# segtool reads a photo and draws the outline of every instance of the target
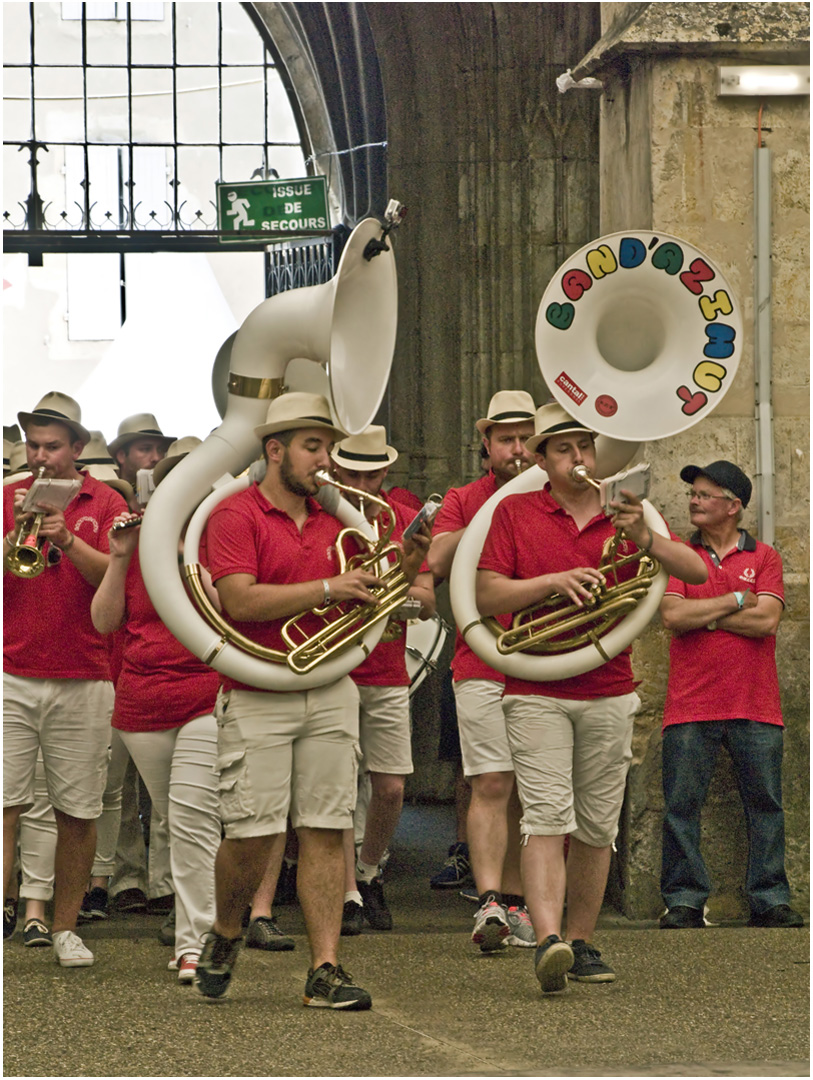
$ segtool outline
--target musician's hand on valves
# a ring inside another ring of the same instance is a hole
[[[378,603],[376,596],[370,591],[371,587],[380,584],[380,579],[375,575],[363,569],[357,568],[326,580],[328,596],[324,599],[329,603],[350,599],[354,599]]]
[[[589,600],[592,596],[591,588],[605,584],[605,577],[598,569],[590,567],[581,567],[551,575],[549,579],[554,586],[554,592],[569,597],[578,607],[583,607],[585,600]]]
[[[63,511],[51,504],[41,502],[37,504],[45,511],[39,531],[39,536],[60,549],[66,549],[73,545],[72,534],[66,524]]]
[[[651,541],[650,531],[644,520],[643,514],[644,510],[642,502],[630,490],[621,489],[626,501],[613,501],[609,504],[614,510],[611,520],[614,527],[623,532],[624,536],[640,547],[645,548]]]

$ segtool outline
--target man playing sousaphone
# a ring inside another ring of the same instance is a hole
[[[217,708],[219,789],[225,834],[216,861],[217,916],[204,945],[195,976],[202,995],[216,999],[226,992],[242,938],[242,916],[265,873],[275,837],[285,833],[288,814],[299,837],[298,888],[312,957],[303,999],[306,1006],[352,1010],[369,1009],[372,999],[337,963],[344,894],[343,830],[351,827],[355,799],[359,696],[349,675],[317,688],[292,692],[263,691],[223,675]],[[335,427],[325,397],[311,393],[289,392],[275,399],[268,408],[266,423],[256,428],[267,467],[262,480],[223,500],[211,515],[206,534],[209,565],[227,619],[244,634],[277,650],[283,650],[282,624],[292,616],[340,601],[378,602],[370,590],[380,579],[362,567],[341,572],[335,543],[342,525],[316,502],[317,472],[328,469],[330,447],[345,434]],[[429,544],[428,529],[404,544],[405,556],[417,548],[413,577]]]
[[[535,972],[545,994],[566,990],[568,977],[585,982],[613,982],[615,973],[591,942],[603,899],[631,753],[632,723],[640,702],[634,688],[629,647],[613,659],[578,677],[536,683],[507,675],[504,703],[509,742],[522,805],[522,873],[526,900],[537,937]],[[638,549],[650,553],[674,578],[693,583],[703,583],[708,572],[699,556],[680,541],[655,534],[643,520],[643,504],[628,493],[626,503],[613,502],[614,516],[604,516],[598,491],[573,472],[581,465],[592,475],[595,469],[594,434],[556,403],[536,410],[534,434],[525,444],[549,478],[543,490],[508,496],[496,507],[477,571],[477,604],[483,616],[520,611],[558,593],[580,607],[591,597],[590,588],[605,581],[598,567],[605,542],[619,529],[624,535],[619,554]],[[567,897],[567,941],[561,937],[565,893]],[[563,836],[571,835],[566,865],[563,852]]]

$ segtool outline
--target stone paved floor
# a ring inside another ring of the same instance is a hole
[[[385,881],[396,929],[342,940],[342,962],[373,995],[374,1007],[369,1013],[346,1014],[304,1009],[300,1003],[308,956],[299,907],[279,908],[280,923],[297,938],[296,951],[282,954],[242,953],[229,996],[220,1005],[206,1002],[165,968],[172,951],[156,941],[159,919],[147,916],[118,917],[84,932],[98,959],[92,969],[60,970],[48,950],[24,950],[19,933],[4,946],[4,1076],[800,1076],[809,1074],[809,930],[771,931],[733,927],[667,933],[605,913],[596,941],[620,975],[614,985],[576,985],[561,997],[543,999],[533,974],[532,950],[511,949],[498,956],[484,956],[468,942],[474,906],[454,893],[432,892],[426,882],[452,840],[450,807],[422,807],[406,809]]]

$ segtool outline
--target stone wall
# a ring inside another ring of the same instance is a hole
[[[733,386],[712,415],[690,431],[646,447],[646,459],[652,461],[655,499],[674,529],[687,536],[687,512],[678,473],[684,463],[703,464],[722,457],[736,461],[753,478],[757,467],[753,346],[754,164],[760,100],[717,96],[717,65],[753,62],[754,56],[799,63],[800,40],[805,36],[806,5],[748,4],[611,5],[602,20],[606,38],[573,76],[591,74],[604,82],[601,110],[601,232],[638,227],[681,236],[716,261],[742,306],[745,351]],[[786,804],[787,866],[795,904],[809,904],[809,572],[809,98],[767,98],[761,117],[762,142],[772,153],[773,393],[775,464],[775,545],[784,560],[787,606],[776,644],[786,726],[784,787]],[[658,884],[662,798],[660,786],[660,725],[668,667],[668,635],[656,625],[636,643],[634,663],[644,707],[637,722],[619,862],[625,891],[618,899],[631,917],[653,917],[661,907]],[[748,911],[742,887],[747,852],[742,811],[727,756],[722,754],[703,822],[704,848],[715,889],[709,903],[712,918],[740,917]],[[747,510],[743,526],[760,535],[756,503]],[[619,33],[609,14],[628,21],[626,30]],[[639,22],[628,24],[632,8],[638,9]]]

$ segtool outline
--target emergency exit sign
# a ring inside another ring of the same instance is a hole
[[[330,231],[327,207],[327,186],[325,177],[309,177],[302,179],[224,183],[216,183],[216,197],[219,229],[222,234],[220,240],[227,243],[238,241],[242,236],[255,242],[259,239],[279,240],[316,231]]]

